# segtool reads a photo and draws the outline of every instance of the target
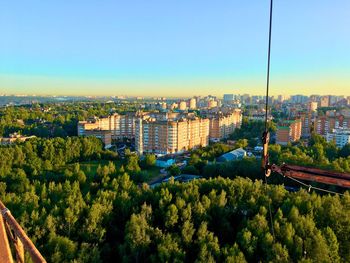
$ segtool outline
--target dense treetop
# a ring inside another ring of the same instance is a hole
[[[233,169],[230,178],[199,179],[188,183],[181,183],[170,181],[152,189],[147,184],[137,184],[131,179],[141,168],[154,165],[154,157],[150,156],[141,161],[129,153],[124,163],[116,162],[117,157],[110,152],[103,150],[100,141],[94,138],[73,138],[37,139],[1,148],[0,198],[8,207],[49,262],[109,262],[113,261],[134,262],[312,262],[350,262],[350,196],[347,191],[344,196],[320,195],[303,191],[293,193],[286,191],[283,186],[269,185],[266,189],[262,181],[239,177],[237,175],[250,177],[250,170],[242,167],[241,173]],[[104,165],[100,165],[95,172],[87,173],[79,162],[88,160],[104,160]],[[274,238],[269,217],[269,204],[271,205]],[[247,167],[254,159],[246,159]]]
[[[127,111],[135,111],[141,106],[137,103],[128,102],[120,103],[115,102],[111,103],[93,102],[75,102],[73,103],[51,103],[35,104],[19,106],[9,106],[0,108],[0,136],[7,136],[11,133],[15,132],[19,132],[25,135],[35,135],[39,137],[58,137],[73,136],[77,134],[77,122],[95,116],[106,116],[111,113],[116,112],[123,114]]]

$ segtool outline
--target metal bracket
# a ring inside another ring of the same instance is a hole
[[[2,216],[3,216],[8,213],[10,213],[10,210],[9,209],[5,207],[5,208],[1,210],[1,212]]]
[[[271,173],[271,170],[269,162],[268,148],[269,142],[269,133],[268,131],[264,131],[262,137],[263,148],[262,159],[262,168],[264,171],[266,177],[269,177]]]

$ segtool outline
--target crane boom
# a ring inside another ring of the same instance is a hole
[[[0,257],[3,260],[0,262],[13,262],[12,258],[9,244],[9,240],[13,241],[15,249],[17,261],[20,262],[24,262],[24,250],[28,252],[33,262],[38,263],[43,263],[47,262],[26,234],[22,228],[17,222],[10,212],[0,200],[1,219],[0,222],[0,240],[2,240],[2,244],[0,246],[1,251],[0,252],[2,254]]]
[[[276,172],[284,176],[302,180],[321,183],[330,185],[334,185],[346,188],[350,188],[350,174],[336,172],[332,172],[315,168],[304,167],[300,166],[284,164],[280,166],[274,164],[270,166],[271,171]]]

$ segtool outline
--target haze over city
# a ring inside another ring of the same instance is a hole
[[[0,45],[0,93],[12,94],[67,95],[106,95],[161,96],[177,97],[209,94],[220,96],[225,93],[238,93],[263,94],[265,85],[269,1],[191,1],[106,1],[98,4],[94,1],[78,1],[50,2],[34,1],[10,1],[2,4],[0,12],[0,31],[2,35]],[[271,94],[320,94],[347,95],[350,85],[350,54],[348,50],[350,45],[350,2],[345,0],[333,1],[276,1],[274,7],[273,34],[271,72]]]

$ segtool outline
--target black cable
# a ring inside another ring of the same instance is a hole
[[[271,48],[271,44],[272,26],[272,18],[273,4],[273,0],[270,0],[270,10],[269,29],[269,33],[268,52],[267,73],[266,86],[266,93],[265,112],[265,132],[267,132],[268,110],[269,96],[269,91],[270,73],[270,66]]]
[[[275,240],[275,233],[274,228],[272,215],[271,202],[270,197],[268,200],[269,215],[270,219],[271,229],[273,236],[273,240]],[[268,194],[268,186],[267,178],[265,175],[265,189]],[[268,196],[270,195],[266,195]]]
[[[270,0],[270,6],[269,27],[269,31],[268,50],[267,71],[266,85],[265,116],[265,128],[264,139],[265,141],[268,136],[268,116],[269,96],[270,74],[270,67],[271,49],[272,29],[273,7],[273,0]],[[309,192],[312,188],[316,190],[325,192],[333,194],[343,195],[343,194],[332,191],[311,186],[304,183],[294,178],[284,175],[282,175],[287,177],[292,180],[293,180],[306,187],[308,187]],[[269,197],[268,202],[269,213],[272,235],[273,233],[273,240],[275,240],[275,234],[272,215],[270,198]],[[265,171],[265,187],[266,195],[269,196],[268,187],[267,175]]]
[[[318,190],[319,191],[328,193],[333,194],[337,194],[341,196],[345,195],[344,194],[333,191],[320,188],[319,187],[315,187],[311,185],[309,185],[299,180],[292,177],[291,176],[283,175],[285,177],[289,178],[289,179],[294,181],[308,188],[309,192],[312,189]]]
[[[271,43],[272,23],[272,18],[273,4],[273,0],[270,0],[270,10],[269,29],[269,33],[268,54],[267,71],[266,92],[265,113],[265,137],[268,131],[267,125],[268,117],[269,89],[270,69],[270,65],[271,47]],[[268,204],[270,221],[272,234],[273,234],[273,240],[275,240],[275,235],[273,223],[272,213],[271,208],[270,199],[269,197]],[[266,195],[269,196],[268,189],[268,183],[266,173],[265,174],[265,185]]]

